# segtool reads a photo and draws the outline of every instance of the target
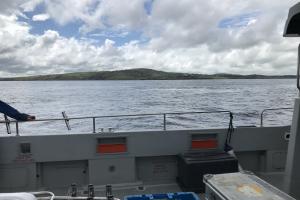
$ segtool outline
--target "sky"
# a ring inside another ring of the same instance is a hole
[[[298,38],[283,38],[282,35],[289,8],[295,4],[297,0],[177,0],[76,0],[0,0],[0,77],[7,77],[62,73],[89,71],[107,71],[137,68],[146,68],[174,72],[209,74],[221,73],[279,75],[292,74],[296,73]]]

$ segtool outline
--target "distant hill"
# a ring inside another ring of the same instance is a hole
[[[249,75],[222,74],[207,75],[203,74],[177,73],[160,71],[149,69],[139,68],[137,69],[133,69],[114,71],[108,71],[86,72],[80,72],[61,74],[46,75],[34,76],[21,77],[5,78],[0,78],[0,81],[30,81],[53,80],[176,80],[199,79],[274,79],[281,78],[279,79],[289,78],[293,78],[297,77],[292,75],[278,76],[273,76],[255,75],[257,74]]]

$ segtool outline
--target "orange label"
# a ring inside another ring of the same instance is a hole
[[[211,149],[216,148],[218,147],[218,143],[216,139],[207,139],[203,140],[192,140],[192,146],[191,144],[192,149]]]
[[[100,153],[115,153],[126,152],[127,150],[126,144],[99,144],[97,147],[97,152]]]

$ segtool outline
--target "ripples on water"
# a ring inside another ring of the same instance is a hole
[[[293,102],[297,92],[295,85],[295,80],[286,79],[284,80],[192,80],[138,81],[48,81],[26,82],[1,82],[0,99],[9,103],[21,111],[36,115],[38,119],[47,118],[61,118],[61,112],[65,110],[69,117],[100,115],[111,115],[128,114],[174,112],[229,110],[234,113],[234,126],[259,126],[260,120],[260,112],[265,108],[293,107]],[[229,119],[228,114],[188,114],[184,115],[173,115],[167,116],[167,129],[216,128],[227,127]],[[147,129],[162,130],[163,126],[163,115],[158,116],[147,116],[97,119],[97,130],[106,129],[110,127],[120,131],[133,130],[143,130]],[[37,122],[20,124],[20,133],[25,134],[58,134],[67,132],[64,121],[58,122]],[[289,125],[291,120],[291,111],[271,111],[265,113],[264,125]],[[77,120],[69,122],[72,128],[71,133],[86,132],[92,132],[92,120]],[[6,130],[4,125],[0,125],[0,133],[5,134]]]

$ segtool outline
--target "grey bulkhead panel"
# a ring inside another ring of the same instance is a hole
[[[226,129],[212,129],[208,130],[165,131],[124,133],[109,133],[66,135],[32,136],[8,137],[0,137],[0,192],[34,190],[41,188],[65,187],[73,182],[83,185],[90,183],[98,185],[121,183],[127,183],[137,181],[151,181],[151,176],[154,180],[163,181],[161,177],[165,177],[165,180],[175,180],[176,172],[176,155],[190,150],[192,137],[198,137],[210,135],[216,136],[219,141],[219,146],[221,149],[225,138]],[[274,127],[272,128],[238,128],[234,133],[232,142],[236,152],[242,159],[243,153],[254,155],[259,151],[271,151],[276,150],[281,152],[285,152],[287,147],[287,141],[284,140],[284,133],[288,131],[290,127]],[[97,153],[96,148],[99,139],[108,138],[126,138],[127,148],[127,152],[123,153],[109,154],[103,154]],[[30,147],[31,153],[27,154],[20,153],[20,143],[30,143]],[[252,161],[246,159],[245,163]]]

